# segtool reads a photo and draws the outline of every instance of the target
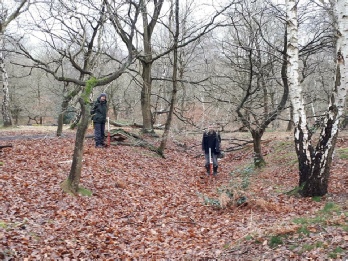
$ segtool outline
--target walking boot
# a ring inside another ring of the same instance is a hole
[[[213,175],[216,176],[217,174],[217,172],[218,166],[214,166],[213,169]]]
[[[205,165],[206,170],[206,174],[209,175],[210,175],[210,170],[209,165]]]

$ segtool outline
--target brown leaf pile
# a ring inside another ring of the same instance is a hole
[[[49,136],[35,139],[12,140],[13,148],[4,149],[0,156],[0,198],[0,259],[31,260],[188,260],[270,260],[274,258],[297,259],[320,257],[326,258],[329,249],[339,246],[343,249],[348,245],[348,234],[343,230],[334,230],[334,224],[328,224],[327,234],[319,234],[324,229],[313,227],[309,237],[299,239],[302,243],[321,239],[327,246],[306,251],[297,250],[283,245],[273,249],[268,243],[271,234],[294,234],[299,227],[291,221],[297,217],[315,215],[327,202],[346,203],[346,173],[347,161],[335,157],[330,186],[330,193],[319,202],[315,202],[311,199],[288,196],[283,193],[295,187],[298,181],[296,163],[273,157],[288,153],[288,148],[275,152],[276,140],[266,144],[268,168],[249,177],[249,187],[244,189],[240,187],[243,177],[232,173],[252,163],[252,149],[250,148],[227,154],[220,162],[219,175],[216,179],[206,177],[203,170],[204,157],[196,157],[200,153],[199,139],[186,141],[193,148],[187,150],[170,143],[166,153],[166,159],[162,159],[152,152],[142,148],[115,146],[104,149],[95,148],[92,140],[86,140],[81,185],[94,193],[91,197],[66,195],[60,188],[60,183],[66,179],[69,173],[74,143],[73,134],[60,138]],[[232,187],[235,198],[238,193],[247,197],[247,203],[240,206],[228,200],[227,195],[216,192],[223,187]],[[205,204],[202,195],[220,200],[224,208],[216,208]],[[333,218],[335,224],[346,222],[345,216]],[[347,146],[347,139],[342,138],[337,146]],[[18,133],[4,132],[1,136],[19,135]],[[255,240],[246,240],[250,234]]]

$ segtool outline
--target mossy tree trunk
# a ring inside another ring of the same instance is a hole
[[[74,194],[78,192],[81,174],[82,168],[83,153],[85,136],[87,131],[90,119],[90,114],[91,106],[89,100],[92,91],[97,82],[94,78],[88,80],[86,86],[82,95],[79,99],[81,110],[81,118],[77,129],[74,150],[72,163],[70,171],[68,178],[66,182],[66,189]]]

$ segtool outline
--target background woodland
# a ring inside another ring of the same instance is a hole
[[[1,197],[11,199],[2,205],[2,258],[27,257],[73,258],[184,258],[218,258],[241,257],[258,244],[263,245],[252,253],[267,258],[343,257],[346,244],[335,244],[339,241],[347,241],[344,187],[346,107],[348,72],[345,61],[348,57],[348,4],[342,0],[263,1],[247,0],[214,1],[176,0],[131,1],[89,0],[66,1],[17,0],[0,2],[0,69],[2,80],[2,126]],[[116,143],[101,152],[91,147],[90,106],[101,92],[107,92],[110,122],[131,137],[138,137],[151,150],[137,149],[139,141],[127,147]],[[216,124],[222,135],[226,156],[219,180],[212,180],[200,175],[200,138],[203,130],[211,123]],[[264,231],[262,225],[250,230],[254,224],[271,224],[279,218],[278,214],[287,215],[279,230]],[[23,125],[54,126],[55,134],[45,132],[43,138],[37,129],[27,132]],[[303,234],[319,243],[304,248]],[[336,239],[331,245],[319,237],[326,228],[328,238]],[[157,200],[161,201],[154,208],[154,216],[149,215],[148,208]],[[95,217],[97,209],[103,209],[105,220]],[[31,199],[45,211],[33,210],[30,204]],[[331,233],[332,225],[340,225],[340,233]],[[231,212],[242,220],[231,222]],[[34,186],[36,192],[46,198],[30,194]],[[89,233],[76,237],[85,227]],[[237,172],[237,189],[232,183]],[[207,247],[205,235],[212,235]],[[304,220],[297,220],[298,215],[306,215]],[[255,187],[247,191],[252,180]],[[94,195],[88,199],[78,195]],[[110,195],[118,195],[115,203]],[[197,224],[202,217],[205,225]],[[181,228],[176,224],[190,224]],[[38,244],[48,248],[37,249]],[[254,180],[250,173],[258,175]],[[206,208],[211,215],[205,216]],[[249,239],[251,244],[243,246]]]

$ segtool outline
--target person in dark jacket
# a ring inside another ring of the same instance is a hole
[[[107,111],[107,104],[106,95],[105,93],[101,93],[95,102],[93,106],[91,111],[93,123],[94,125],[95,145],[97,148],[105,147],[104,138],[105,140],[105,127]]]
[[[218,164],[217,157],[219,153],[220,155],[220,144],[221,140],[220,136],[215,130],[213,125],[210,125],[206,131],[204,132],[202,142],[202,149],[205,155],[205,167],[208,175],[210,174],[210,170],[209,167],[210,163],[209,154],[209,148],[211,151],[211,155],[213,163],[213,175],[216,176],[217,174]]]

